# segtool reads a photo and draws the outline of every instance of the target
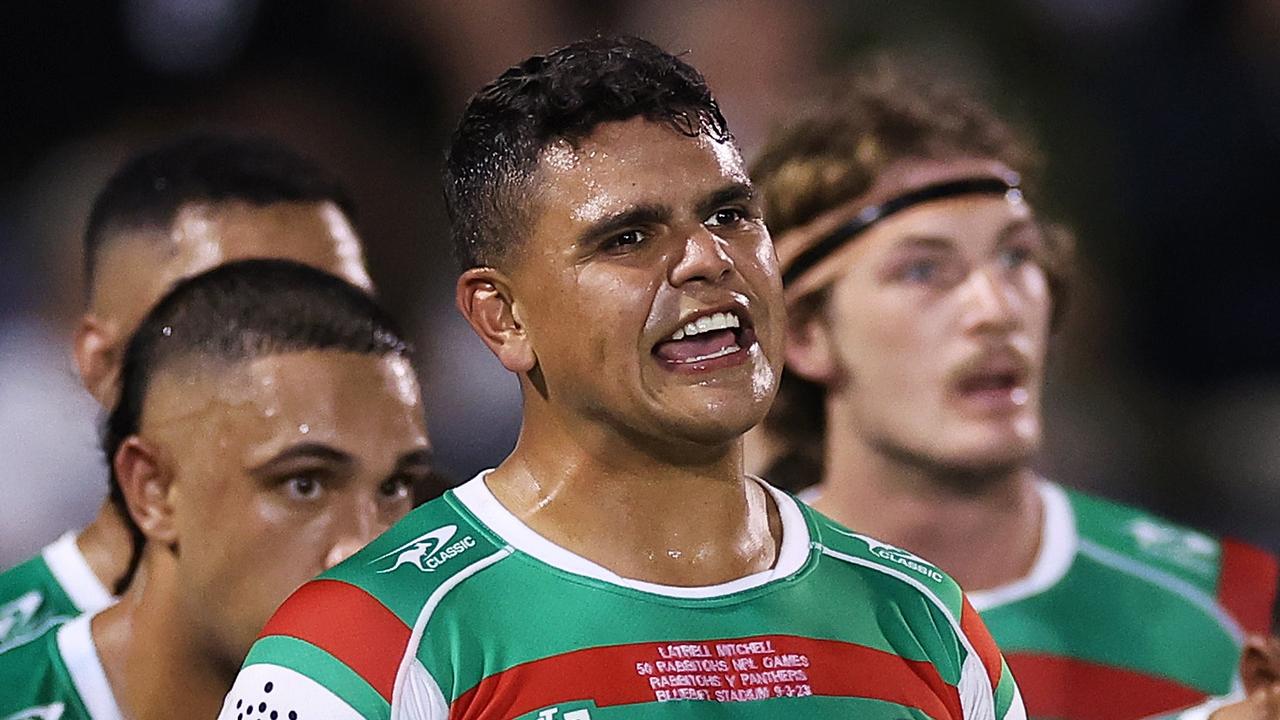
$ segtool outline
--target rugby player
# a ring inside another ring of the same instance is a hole
[[[1048,338],[1064,301],[1073,250],[1069,237],[1039,218],[1023,184],[1034,159],[1007,125],[971,98],[949,87],[884,70],[864,74],[770,140],[753,168],[775,234],[789,310],[787,368],[778,400],[754,445],[757,457],[781,447],[765,477],[793,488],[823,481],[807,494],[814,507],[847,526],[909,549],[951,573],[970,594],[1019,680],[1032,718],[1140,718],[1173,712],[1232,691],[1245,636],[1268,631],[1277,578],[1274,557],[1240,543],[1215,538],[1132,508],[1065,488],[1038,476],[1031,463],[1041,441],[1041,393]]]
[[[84,242],[87,306],[74,339],[75,356],[84,385],[105,409],[114,403],[116,378],[125,342],[142,317],[173,283],[226,261],[255,257],[277,257],[297,260],[331,272],[369,291],[371,285],[351,218],[351,203],[338,183],[319,168],[277,144],[264,140],[202,136],[189,138],[132,158],[111,177],[96,199],[88,221]],[[80,613],[96,611],[109,603],[128,564],[130,540],[123,519],[112,504],[105,501],[95,519],[81,531],[68,531],[38,555],[0,575],[0,652],[42,634],[46,629]]]
[[[412,483],[430,473],[430,454],[418,385],[402,333],[362,290],[315,268],[282,260],[246,260],[225,265],[179,283],[142,322],[122,357],[119,399],[108,420],[106,450],[111,460],[111,497],[136,539],[119,602],[96,614],[84,614],[0,656],[0,717],[83,718],[214,717],[259,629],[288,594],[317,573],[335,565],[409,513]]]
[[[456,287],[459,307],[479,336],[519,381],[524,403],[522,431],[513,453],[499,465],[420,508],[356,556],[300,589],[269,621],[223,706],[222,719],[273,717],[589,720],[593,718],[1023,718],[1015,683],[978,618],[949,577],[913,556],[835,525],[742,470],[742,434],[762,419],[775,391],[782,350],[781,283],[756,196],[723,118],[698,71],[643,39],[598,37],[530,58],[486,86],[468,104],[449,150],[445,181],[457,252],[465,267]]]

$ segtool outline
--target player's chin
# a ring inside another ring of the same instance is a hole
[[[1038,429],[1033,432],[1028,429],[1005,425],[996,427],[969,428],[962,436],[952,438],[942,453],[946,459],[945,464],[973,473],[989,473],[1016,469],[1031,462],[1040,448],[1040,437]]]
[[[670,435],[701,445],[717,445],[738,440],[749,430],[763,421],[768,409],[768,401],[761,399],[754,399],[749,395],[741,393],[717,392],[704,388],[698,388],[703,392],[689,393],[690,397],[680,398],[680,402],[669,402],[664,409],[665,424]]]

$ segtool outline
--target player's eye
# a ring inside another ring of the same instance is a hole
[[[287,496],[294,500],[309,501],[317,499],[320,495],[323,489],[321,481],[316,476],[299,474],[287,478],[283,485],[283,489]]]
[[[935,281],[941,275],[941,263],[933,259],[921,259],[905,264],[901,269],[899,277],[907,282],[925,284]]]
[[[706,221],[705,224],[715,227],[731,225],[742,222],[748,218],[746,211],[740,208],[732,207],[727,207],[716,210]]]
[[[638,229],[633,229],[620,232],[608,238],[602,245],[606,250],[613,250],[626,249],[641,244],[646,238],[646,233]]]
[[[1005,269],[1015,269],[1032,260],[1033,256],[1031,249],[1021,246],[1009,246],[1002,249],[998,256],[998,261]]]
[[[398,475],[385,481],[378,487],[378,493],[381,498],[385,500],[396,501],[407,498],[411,496],[414,482],[413,478],[407,475]]]

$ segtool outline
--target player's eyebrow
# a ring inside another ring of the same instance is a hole
[[[641,204],[626,209],[595,221],[578,236],[579,245],[587,245],[610,236],[623,230],[639,226],[661,224],[669,221],[672,214],[668,207],[658,204]]]
[[[408,466],[419,466],[432,467],[434,460],[434,451],[430,448],[421,448],[406,453],[401,456],[397,462],[397,467],[402,468]]]
[[[727,205],[738,203],[752,204],[756,197],[755,187],[745,182],[735,182],[712,192],[697,204],[697,211],[700,216],[706,215]]]
[[[314,442],[304,442],[289,447],[254,467],[250,469],[250,473],[259,474],[269,471],[272,467],[281,465],[293,460],[304,459],[319,460],[336,464],[350,464],[355,461],[351,455],[326,444]]]
[[[952,251],[956,243],[944,237],[932,235],[907,235],[894,243],[893,248],[897,250],[903,250],[913,248],[941,251]]]
[[[1031,218],[1021,218],[1012,221],[1002,228],[997,237],[997,245],[1003,244],[1009,241],[1022,232],[1028,229],[1035,230],[1038,237],[1042,236],[1041,226]]]

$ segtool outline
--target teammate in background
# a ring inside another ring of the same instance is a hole
[[[854,78],[838,97],[799,117],[767,144],[754,169],[775,235],[789,311],[787,365],[778,402],[753,442],[757,458],[782,447],[764,476],[795,489],[823,480],[809,495],[814,507],[853,529],[893,542],[937,563],[964,586],[1007,657],[1034,718],[1139,718],[1181,710],[1231,691],[1246,634],[1267,632],[1277,581],[1275,558],[1244,544],[1213,538],[1135,509],[1064,488],[1038,477],[1031,464],[1041,440],[1041,391],[1048,337],[1063,304],[1073,249],[1069,237],[1038,218],[1021,185],[1032,159],[1006,125],[972,99],[941,85],[904,79],[890,70]]]
[[[468,104],[447,156],[446,187],[457,252],[466,268],[457,284],[458,306],[490,349],[519,379],[525,404],[518,446],[502,464],[427,504],[347,562],[299,590],[271,619],[226,700],[221,717],[474,718],[581,720],[628,717],[1022,718],[1018,691],[986,631],[951,579],[910,555],[840,528],[742,470],[742,434],[762,419],[774,394],[781,361],[782,297],[777,265],[755,194],[719,109],[698,72],[645,40],[597,37],[528,59],[482,89]]]
[[[314,268],[282,260],[248,260],[225,265],[178,284],[147,316],[123,355],[119,399],[108,420],[106,447],[112,466],[112,501],[138,538],[119,602],[96,614],[86,614],[0,656],[0,717],[121,718],[214,717],[259,629],[282,601],[305,581],[342,560],[409,513],[413,483],[430,474],[430,455],[418,385],[402,333],[362,290]]]
[[[336,274],[367,290],[371,288],[359,241],[351,223],[351,203],[337,182],[313,164],[268,140],[193,137],[133,158],[119,169],[96,198],[88,223],[84,242],[87,307],[74,341],[75,355],[83,383],[105,409],[112,406],[123,345],[148,309],[177,281],[227,261],[253,257],[280,257],[307,263]],[[123,519],[112,504],[105,501],[96,518],[80,532],[69,531],[33,558],[0,575],[0,652],[37,636],[49,627],[84,612],[94,612],[108,604],[128,564],[130,539]]]

